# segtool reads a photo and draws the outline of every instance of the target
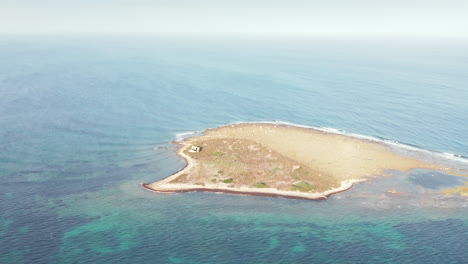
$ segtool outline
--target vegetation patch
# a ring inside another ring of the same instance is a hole
[[[315,190],[317,186],[309,183],[307,182],[299,182],[290,187],[290,190],[298,191],[303,192],[310,192]]]
[[[255,184],[254,183],[253,187],[258,188],[266,188],[269,186],[265,183],[263,182],[259,182]]]
[[[187,152],[196,162],[196,166],[192,169],[188,175],[179,177],[171,183],[203,183],[207,186],[211,185],[216,186],[221,183],[225,188],[229,185],[242,186],[249,186],[254,190],[258,188],[272,188],[280,190],[291,190],[292,186],[300,182],[307,182],[317,184],[317,188],[309,192],[317,192],[331,188],[337,180],[331,177],[323,177],[317,180],[314,176],[318,174],[314,168],[306,166],[291,159],[261,146],[255,151],[248,151],[248,147],[257,143],[248,139],[222,138],[220,139],[211,139],[203,141],[194,141],[189,144],[203,147],[203,151],[197,153]],[[293,188],[295,191],[301,189],[299,185],[299,188]],[[306,190],[309,188],[301,188]]]
[[[212,153],[214,154],[212,155],[219,157],[223,155],[223,153],[218,151],[216,151]]]
[[[281,169],[277,167],[275,167],[272,171],[272,173],[273,175],[277,173],[278,171],[279,173]]]
[[[182,174],[178,177],[171,181],[169,182],[172,183],[182,183],[186,181],[186,176],[187,178],[188,174],[184,174],[186,173]]]
[[[227,178],[229,179],[225,179],[221,182],[226,183],[232,183],[235,181],[231,178]]]

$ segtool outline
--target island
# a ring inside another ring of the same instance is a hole
[[[330,195],[350,189],[355,183],[367,180],[372,176],[385,175],[392,171],[408,171],[415,168],[442,169],[434,164],[429,164],[412,157],[404,156],[396,153],[388,146],[380,142],[327,132],[315,129],[282,124],[266,123],[241,123],[205,130],[202,135],[192,137],[176,143],[181,146],[177,153],[187,161],[185,168],[166,178],[149,184],[141,184],[144,188],[159,192],[190,192],[194,191],[219,192],[247,195],[272,196],[318,200],[325,199]]]

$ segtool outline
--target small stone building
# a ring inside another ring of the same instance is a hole
[[[191,152],[200,152],[201,151],[201,147],[199,146],[191,146],[190,150],[188,151]]]

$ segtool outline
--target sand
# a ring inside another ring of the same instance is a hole
[[[268,124],[249,124],[232,125],[206,130],[204,135],[189,138],[179,143],[182,147],[177,153],[187,161],[187,166],[175,174],[156,182],[142,185],[148,189],[160,192],[177,192],[198,191],[223,192],[252,195],[279,196],[290,198],[315,199],[326,199],[329,195],[347,190],[355,183],[367,180],[370,176],[382,175],[391,170],[406,171],[416,168],[441,169],[440,166],[425,163],[414,158],[402,156],[394,152],[386,145],[376,142],[343,135],[329,133],[313,129],[282,125]],[[187,152],[192,145],[202,146],[202,151],[198,153]],[[263,187],[258,189],[259,184]]]

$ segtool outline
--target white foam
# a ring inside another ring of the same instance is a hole
[[[185,132],[176,134],[176,141],[179,142],[191,137],[195,136],[195,135],[200,133],[203,131],[187,131],[189,132]]]

